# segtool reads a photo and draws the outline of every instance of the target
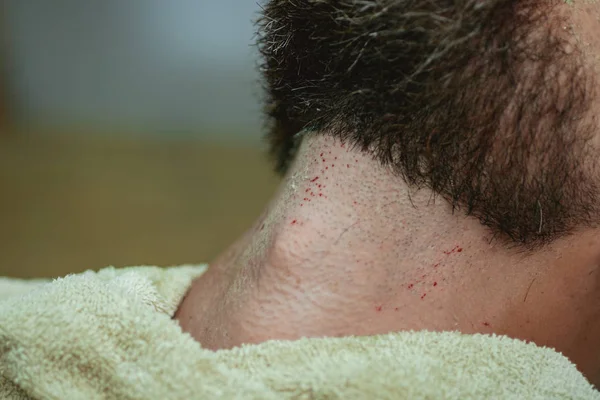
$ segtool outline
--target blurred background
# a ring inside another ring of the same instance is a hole
[[[243,232],[260,212],[278,183],[266,159],[262,133],[256,50],[251,46],[259,4],[253,0],[100,0],[83,2],[78,0],[0,0],[0,276],[29,277],[52,277],[112,265],[171,265],[207,262]]]

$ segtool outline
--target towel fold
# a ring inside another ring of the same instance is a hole
[[[171,318],[193,280],[204,273],[206,266],[183,266],[174,268],[140,267],[117,269],[111,267],[95,272],[89,271],[48,282],[36,281],[0,280],[0,398],[5,399],[288,399],[585,399],[600,399],[600,395],[567,358],[552,350],[503,336],[487,335],[464,335],[457,332],[403,332],[364,337],[324,338],[302,339],[295,341],[274,341],[214,352],[203,348]]]

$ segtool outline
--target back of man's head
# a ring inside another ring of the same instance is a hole
[[[525,0],[391,0],[369,1],[347,0],[273,0],[267,3],[259,23],[259,47],[262,54],[272,149],[278,159],[278,168],[284,171],[289,162],[295,134],[304,129],[325,132],[373,154],[380,161],[391,166],[412,187],[427,187],[467,214],[475,216],[500,238],[533,249],[581,227],[596,226],[600,218],[597,202],[599,178],[592,140],[599,131],[593,108],[597,97],[597,77],[568,27],[569,18],[561,1]]]

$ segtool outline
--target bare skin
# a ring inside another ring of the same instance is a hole
[[[303,337],[366,335],[405,330],[458,330],[465,333],[498,333],[553,347],[567,355],[588,375],[597,372],[600,353],[600,238],[597,232],[582,232],[531,256],[508,250],[490,237],[486,229],[475,220],[452,214],[444,200],[431,201],[431,193],[421,191],[408,196],[409,190],[399,179],[370,158],[324,136],[308,138],[281,189],[255,226],[211,265],[207,274],[196,281],[176,315],[182,327],[208,349],[230,348],[245,343],[258,343],[271,339],[295,339]]]
[[[408,330],[459,331],[465,333],[497,333],[555,348],[569,358],[595,385],[600,383],[600,237],[597,230],[583,230],[529,255],[493,239],[488,229],[474,219],[452,211],[446,202],[428,190],[412,191],[401,179],[369,156],[323,134],[306,136],[296,158],[281,187],[261,217],[248,232],[212,263],[207,273],[194,283],[175,316],[183,328],[206,348],[218,349],[275,339],[295,339],[306,337],[369,335]],[[573,19],[577,40],[587,43],[591,54],[599,54],[600,8],[596,3],[576,5]]]

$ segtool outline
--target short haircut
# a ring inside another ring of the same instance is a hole
[[[258,25],[258,44],[262,59],[261,69],[265,86],[268,138],[280,172],[290,164],[295,134],[305,129],[326,133],[373,155],[382,163],[390,166],[413,188],[429,188],[456,208],[479,219],[497,237],[526,248],[535,248],[584,226],[596,226],[600,216],[597,203],[598,183],[595,158],[591,154],[590,140],[596,133],[596,120],[589,106],[595,97],[595,78],[578,48],[565,52],[568,41],[564,18],[557,10],[562,1],[520,0],[269,0],[264,6]]]

